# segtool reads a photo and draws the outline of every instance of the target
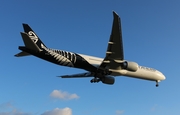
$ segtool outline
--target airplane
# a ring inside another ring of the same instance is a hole
[[[18,49],[22,51],[14,56],[19,57],[32,55],[58,65],[72,67],[82,69],[88,71],[86,72],[77,74],[69,75],[58,76],[58,77],[65,78],[75,78],[92,77],[94,78],[89,81],[92,83],[97,83],[101,81],[102,83],[111,85],[114,84],[116,75],[117,76],[123,76],[140,79],[154,81],[156,82],[156,87],[160,86],[158,85],[159,82],[166,79],[166,77],[159,71],[155,69],[138,65],[138,63],[131,61],[124,60],[123,42],[122,39],[121,21],[120,18],[117,13],[113,11],[113,20],[112,29],[105,56],[106,57],[102,58],[75,53],[72,52],[55,49],[49,48],[43,43],[37,35],[31,28],[28,24],[23,24],[24,32],[20,32],[25,46],[19,46]]]

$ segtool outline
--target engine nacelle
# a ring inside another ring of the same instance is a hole
[[[129,62],[127,61],[123,63],[123,69],[124,69],[134,72],[138,70],[138,64],[135,62]]]
[[[110,85],[114,84],[115,80],[114,77],[110,76],[107,76],[103,77],[101,81],[105,84],[109,84]]]

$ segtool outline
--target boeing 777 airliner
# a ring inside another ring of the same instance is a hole
[[[115,76],[125,76],[129,77],[142,79],[147,80],[154,81],[156,82],[156,86],[158,86],[158,82],[165,80],[165,76],[159,71],[152,68],[141,66],[139,65],[135,62],[124,60],[123,45],[122,38],[121,23],[120,18],[114,11],[113,14],[113,18],[114,16],[111,33],[107,48],[106,54],[104,59],[96,57],[80,54],[66,51],[48,48],[40,39],[37,35],[27,24],[23,24],[24,32],[20,32],[25,46],[19,46],[19,50],[23,51],[15,55],[16,56],[18,57],[32,55],[37,57],[48,61],[59,65],[66,66],[83,69],[87,71],[88,72],[78,74],[68,75],[59,76],[59,77],[66,78],[76,78],[89,77],[93,77],[93,79],[89,82],[93,83],[101,81],[102,83],[109,84],[114,84],[115,80]]]

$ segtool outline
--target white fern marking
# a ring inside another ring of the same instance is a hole
[[[42,44],[41,43],[41,48],[42,48],[47,51],[50,55],[54,57],[54,58],[60,65],[64,65],[68,66],[72,67],[73,65],[72,60],[69,59],[64,56],[61,55],[55,52],[57,50],[52,50],[47,48]],[[63,53],[65,53],[64,51]],[[69,65],[67,65],[67,64],[68,64]]]

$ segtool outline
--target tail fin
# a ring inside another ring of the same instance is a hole
[[[37,46],[41,49],[42,45],[44,46],[42,47],[47,47],[45,45],[40,39],[37,35],[31,28],[28,24],[23,24],[24,32],[28,34],[28,35]]]
[[[41,51],[44,49],[42,48],[47,48],[44,44],[36,34],[31,28],[28,24],[23,24],[24,32],[26,33],[21,33],[22,38],[26,48],[36,51]],[[23,51],[19,53],[14,56],[19,57],[31,55],[32,54],[30,54],[26,52]]]
[[[42,51],[41,48],[42,47],[40,47],[36,44],[32,38],[31,39],[27,33],[22,33],[21,31],[21,34],[23,41],[25,45],[25,48],[38,52]],[[15,55],[17,57],[27,56],[31,54],[28,53],[23,51],[24,52],[21,52]]]

